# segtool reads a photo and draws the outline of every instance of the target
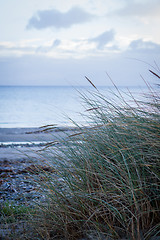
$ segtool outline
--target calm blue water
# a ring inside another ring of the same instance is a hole
[[[84,120],[80,113],[84,113],[84,107],[82,106],[82,102],[80,98],[80,94],[78,94],[77,90],[85,92],[94,88],[83,88],[63,87],[0,87],[0,128],[21,127],[38,127],[43,125],[52,124],[56,124],[59,126],[71,126],[72,124],[68,117],[79,123],[84,123]],[[107,91],[107,87],[103,88],[99,88],[104,92]],[[139,93],[139,88],[135,90]]]

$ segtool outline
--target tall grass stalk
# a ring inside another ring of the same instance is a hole
[[[82,97],[86,105],[86,110],[89,114],[88,117],[90,125],[87,129],[76,124],[79,133],[67,137],[68,138],[59,149],[58,160],[57,177],[53,178],[49,176],[45,176],[47,179],[47,184],[43,187],[48,188],[48,205],[40,206],[41,225],[40,229],[43,238],[50,239],[65,237],[65,239],[77,239],[85,235],[90,232],[94,233],[94,239],[103,239],[104,235],[108,239],[119,239],[124,238],[136,240],[145,239],[149,239],[153,236],[159,235],[160,231],[160,123],[160,99],[158,90],[154,90],[150,88],[150,94],[146,95],[145,101],[137,101],[130,93],[130,97],[135,104],[131,104],[126,100],[118,89],[114,96],[114,100],[109,100],[100,92],[95,90],[90,96],[82,93]],[[120,100],[120,104],[116,104],[116,99]]]

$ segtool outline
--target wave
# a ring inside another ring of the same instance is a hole
[[[50,142],[44,141],[34,141],[32,142],[0,142],[0,148],[7,148],[22,147],[39,147],[44,146]]]

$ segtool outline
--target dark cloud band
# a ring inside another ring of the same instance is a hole
[[[160,51],[160,44],[154,43],[156,42],[149,41],[145,41],[142,39],[138,39],[133,41],[132,41],[129,46],[129,50],[138,51],[139,51],[143,52],[147,54],[149,52],[159,53]]]
[[[31,18],[28,23],[26,28],[29,29],[33,28],[38,29],[42,29],[54,27],[55,28],[68,28],[75,24],[78,24],[86,22],[91,20],[94,16],[91,14],[78,7],[73,7],[67,12],[61,12],[57,10],[53,9],[50,10],[38,11],[36,15]]]
[[[108,43],[114,40],[115,34],[114,30],[112,28],[111,30],[103,32],[103,33],[98,36],[94,38],[89,39],[90,42],[96,42],[97,44],[97,48],[99,49],[103,49],[107,43]]]

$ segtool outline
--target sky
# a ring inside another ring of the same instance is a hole
[[[154,82],[155,78],[148,70],[157,70],[160,62],[160,0],[57,0],[59,1],[51,0],[0,0],[0,85],[63,85],[87,85],[89,84],[85,78],[86,75],[96,86],[105,86],[112,85],[112,81],[119,86],[136,86],[144,84],[144,80]]]

